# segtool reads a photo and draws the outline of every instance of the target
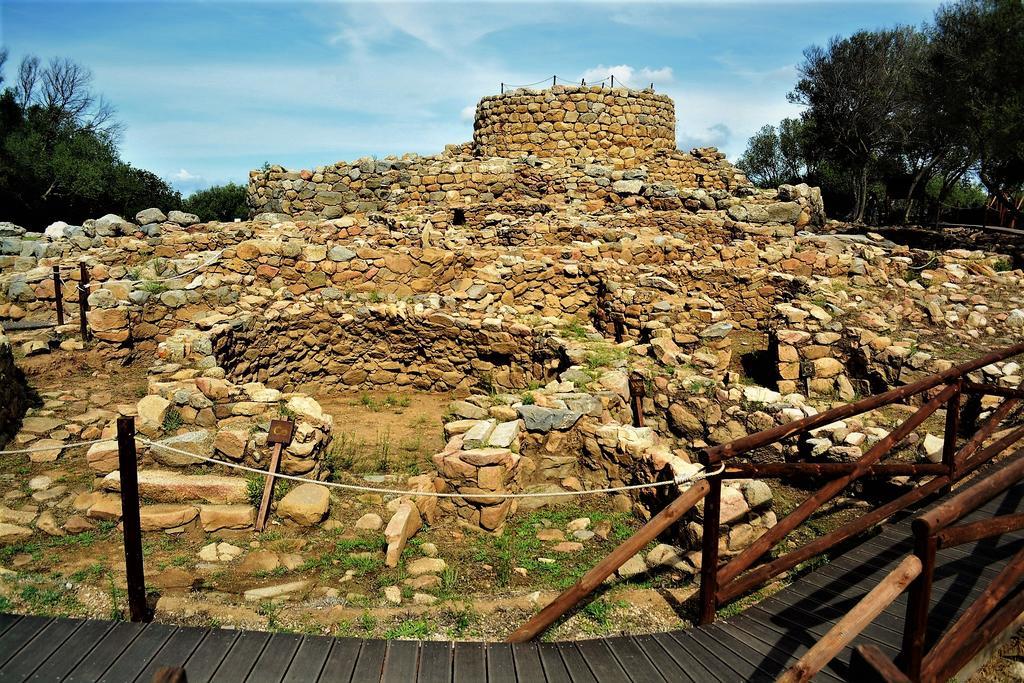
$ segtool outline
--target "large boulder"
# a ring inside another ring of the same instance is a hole
[[[200,222],[199,218],[196,214],[187,213],[175,210],[168,212],[167,221],[182,226],[189,226]]]
[[[150,394],[139,400],[137,404],[137,411],[140,422],[140,431],[149,434],[158,434],[162,429],[163,424],[168,411],[171,405],[169,401],[161,396],[154,394]]]
[[[319,523],[328,512],[330,503],[330,493],[328,488],[319,484],[305,483],[296,487],[287,493],[278,504],[277,511],[280,516],[301,526],[309,526]]]
[[[167,217],[159,208],[149,208],[141,211],[136,214],[135,218],[138,224],[143,225],[154,223],[161,223],[167,221]]]

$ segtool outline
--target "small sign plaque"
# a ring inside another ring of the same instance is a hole
[[[287,420],[275,420],[271,420],[267,443],[270,444],[278,444],[287,445],[292,439],[294,428],[294,423]]]

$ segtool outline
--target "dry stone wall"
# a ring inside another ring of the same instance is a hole
[[[329,302],[319,307],[297,305],[291,313],[277,317],[250,316],[228,327],[213,340],[213,354],[234,382],[260,381],[272,388],[289,391],[336,386],[342,389],[403,389],[467,392],[473,386],[519,391],[557,371],[560,363],[559,349],[525,325],[493,319],[463,318],[436,311],[398,305],[351,306]]]
[[[530,155],[545,157],[614,157],[625,159],[646,156],[655,150],[675,147],[675,113],[672,99],[648,90],[610,89],[600,87],[557,86],[541,91],[522,89],[484,98],[478,103],[474,126],[474,149],[482,156],[520,157]]]
[[[0,333],[0,448],[4,447],[8,441],[16,434],[21,423],[21,419],[28,407],[28,389],[21,372],[15,365],[11,344],[6,336]]]

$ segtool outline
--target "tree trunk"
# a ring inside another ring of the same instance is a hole
[[[856,194],[857,192],[854,220],[854,222],[864,222],[866,210],[868,177],[868,166],[866,163],[861,167],[860,176],[855,183]]]
[[[1011,199],[1004,191],[984,170],[979,173],[979,178],[988,190],[1005,209],[1014,221],[1024,220],[1024,216]]]

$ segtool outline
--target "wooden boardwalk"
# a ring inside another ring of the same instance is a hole
[[[695,683],[772,680],[790,665],[911,549],[909,515],[902,516],[828,563],[740,614],[709,626],[652,635],[554,643],[501,644],[366,640],[241,631],[197,629],[165,625],[0,615],[0,681],[148,682],[160,666],[184,666],[190,683],[294,682],[319,681],[362,683],[369,681],[441,683],[513,682],[589,683],[604,682],[663,683],[691,681]],[[1000,569],[1024,544],[1024,530],[939,552],[932,601],[932,640],[975,599]],[[864,630],[854,644],[873,643],[893,657],[901,647],[906,593]],[[967,519],[982,519],[1024,509],[1023,482],[1002,493]],[[848,680],[849,647],[815,678],[822,681]]]

